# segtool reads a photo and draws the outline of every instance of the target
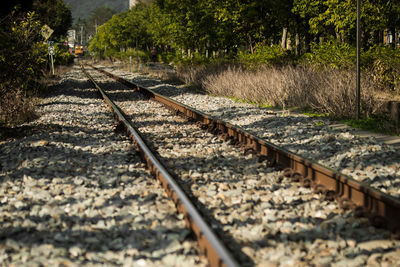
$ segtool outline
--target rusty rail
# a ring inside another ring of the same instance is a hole
[[[337,199],[342,203],[351,203],[351,207],[358,211],[357,213],[369,217],[372,223],[376,226],[386,228],[394,232],[400,232],[400,200],[367,185],[337,171],[312,161],[306,159],[298,155],[252,135],[242,128],[212,117],[176,101],[156,93],[150,89],[138,85],[98,68],[91,66],[93,68],[101,72],[131,88],[136,90],[161,103],[183,115],[206,125],[215,132],[224,134],[227,138],[232,139],[254,150],[261,156],[267,159],[271,166],[276,166],[282,169],[287,168],[285,175],[301,181],[305,186],[312,186],[319,192],[325,194],[328,199]]]
[[[138,132],[134,127],[130,121],[126,119],[126,116],[120,108],[114,104],[112,100],[108,96],[98,85],[82,66],[83,71],[90,81],[99,91],[106,102],[112,110],[116,118],[123,124],[127,131],[127,132],[139,148],[151,172],[159,179],[169,195],[175,203],[179,211],[185,215],[185,220],[188,228],[192,229],[196,236],[201,250],[208,260],[211,266],[223,266],[234,267],[239,266],[235,259],[228,250],[218,238],[211,228],[204,220],[193,204],[172,176],[168,172],[162,164],[150,150]]]

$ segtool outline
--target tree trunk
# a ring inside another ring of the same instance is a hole
[[[248,35],[249,42],[249,46],[251,54],[254,54],[254,49],[252,41],[251,35]]]
[[[281,45],[282,49],[286,49],[287,41],[287,28],[285,27],[284,26],[282,34],[282,38]]]
[[[391,45],[394,49],[396,46],[396,29],[395,27],[391,27],[390,29],[392,36],[392,41]]]

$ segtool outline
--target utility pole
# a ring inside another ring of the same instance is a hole
[[[357,48],[357,71],[356,90],[356,119],[359,120],[360,118],[360,58],[361,34],[360,15],[360,0],[357,0]]]
[[[83,25],[81,25],[81,45],[83,45]]]

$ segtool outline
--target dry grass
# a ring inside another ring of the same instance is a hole
[[[21,90],[17,90],[9,91],[4,88],[0,88],[0,93],[2,96],[0,99],[0,124],[10,125],[14,125],[16,124],[34,119],[37,115],[35,111],[34,102],[31,98],[25,96]]]
[[[210,94],[233,97],[267,105],[278,106],[285,108],[293,107],[302,108],[310,108],[316,111],[338,117],[350,117],[355,114],[356,98],[355,90],[356,78],[353,72],[332,69],[316,70],[308,66],[304,66],[294,67],[288,66],[280,68],[268,67],[262,68],[254,72],[247,71],[237,66],[214,66],[209,69],[204,67],[197,68],[193,67],[187,68],[179,72],[184,81],[201,87]],[[375,91],[375,86],[372,80],[367,77],[362,80],[362,93],[361,97],[362,109],[365,114],[369,114],[377,112],[380,106],[373,96]]]
[[[20,89],[14,88],[0,88],[0,95],[3,95],[0,99],[0,125],[6,125],[11,126],[20,124],[34,119],[38,116],[35,110],[35,105],[36,97],[38,92],[45,93],[48,86],[53,85],[58,82],[61,76],[69,71],[73,66],[59,66],[55,68],[55,75],[53,76],[46,72],[40,81],[31,81],[29,85],[30,89],[26,92]]]

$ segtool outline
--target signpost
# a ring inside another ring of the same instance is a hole
[[[51,67],[52,75],[54,75],[54,67],[53,56],[55,55],[54,42],[55,41],[48,41],[48,51],[50,58],[51,63]],[[48,26],[49,25],[44,25],[41,29],[41,31],[40,31],[43,38],[47,41],[53,33],[55,31]]]
[[[56,74],[54,72],[54,64],[53,57],[55,54],[54,42],[53,41],[49,41],[48,44],[48,50],[50,58],[51,64],[52,75]]]
[[[46,42],[49,39],[52,34],[53,34],[54,30],[52,30],[49,26],[45,24],[41,29],[41,34],[45,40]]]

